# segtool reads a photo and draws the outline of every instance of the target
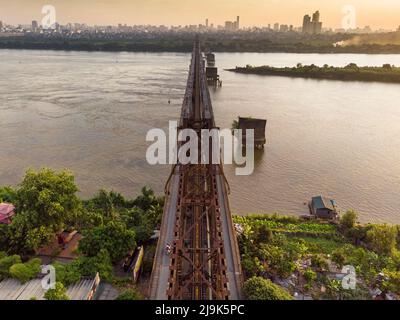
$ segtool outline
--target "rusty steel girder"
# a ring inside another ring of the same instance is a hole
[[[211,164],[202,164],[190,164],[186,165],[180,164],[176,166],[179,177],[179,188],[174,231],[174,239],[172,247],[167,294],[169,300],[228,300],[229,296],[226,260],[225,256],[221,225],[220,207],[217,187],[216,176],[221,173],[217,165]],[[215,127],[205,74],[203,58],[200,49],[199,41],[197,40],[194,47],[188,80],[188,84],[182,110],[180,130],[188,128],[195,130],[201,142],[201,129],[211,129]],[[198,156],[200,160],[201,154],[201,145],[199,144]]]

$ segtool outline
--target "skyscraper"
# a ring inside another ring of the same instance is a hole
[[[32,31],[37,31],[38,27],[38,23],[35,19],[33,22],[32,20]]]
[[[3,22],[1,20],[0,22],[0,30],[2,30],[3,26]]]
[[[303,18],[303,23],[302,32],[305,33],[311,33],[311,17],[309,15],[305,15]]]
[[[317,11],[312,14],[312,21],[310,15],[305,15],[303,18],[303,24],[302,31],[303,33],[312,34],[316,34],[321,33],[322,29],[322,22],[318,21],[320,20],[320,13],[321,12]]]
[[[322,22],[318,21],[320,20],[320,15],[319,11],[317,11],[313,14],[312,25],[312,33],[315,34],[321,33],[322,29]]]
[[[236,25],[236,29],[239,30],[240,28],[240,18],[241,17],[237,16]]]

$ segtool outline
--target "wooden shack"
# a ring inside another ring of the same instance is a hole
[[[317,197],[313,197],[309,205],[310,207],[311,214],[317,217],[318,218],[325,219],[334,220],[338,218],[338,214],[336,205],[335,201],[321,196],[315,196]]]
[[[263,149],[266,142],[266,128],[267,120],[263,119],[245,118],[239,117],[238,128],[242,130],[243,144],[245,144],[246,140],[246,130],[249,129],[253,129],[254,131],[254,146],[259,149]]]

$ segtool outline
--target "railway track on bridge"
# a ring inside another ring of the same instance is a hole
[[[235,300],[241,298],[242,276],[238,246],[228,201],[228,188],[221,164],[212,164],[212,147],[210,147],[209,164],[201,164],[201,148],[199,144],[198,164],[178,164],[174,166],[166,186],[166,199],[159,241],[157,247],[150,286],[150,298],[157,300]],[[192,55],[186,90],[182,107],[180,121],[178,130],[193,129],[200,138],[202,129],[215,129],[215,121],[205,71],[205,64],[200,45],[200,40],[196,39]],[[167,254],[166,249],[167,244],[171,244],[171,254]],[[179,143],[178,149],[183,145]]]

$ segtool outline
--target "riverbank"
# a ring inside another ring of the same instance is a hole
[[[246,74],[252,74],[268,76],[279,76],[303,78],[321,79],[328,80],[355,81],[394,83],[400,83],[400,67],[397,67],[387,64],[380,67],[360,67],[353,63],[352,63],[344,67],[335,67],[326,65],[322,67],[314,65],[304,65],[299,64],[295,67],[285,67],[281,68],[268,66],[258,66],[256,67],[248,65],[245,67],[237,67],[234,69],[226,69],[229,71]]]
[[[244,35],[238,36],[233,40],[227,35],[221,35],[214,37],[204,37],[203,42],[205,47],[214,52],[251,53],[318,53],[329,54],[333,53],[340,54],[348,53],[357,54],[400,54],[400,44],[367,44],[357,45],[335,46],[334,43],[347,40],[351,37],[349,35],[345,36],[339,34],[330,36],[319,36],[322,38],[309,38],[302,35],[291,36],[283,39],[274,37],[270,35],[245,37]],[[193,40],[193,36],[170,36],[149,38],[135,37],[126,39],[122,38],[76,38],[60,37],[48,38],[40,36],[34,36],[20,35],[16,36],[0,37],[0,49],[48,50],[71,51],[104,52],[183,52],[188,53],[192,51]]]
[[[357,223],[357,213],[349,211],[343,215],[339,223],[320,220],[305,220],[293,217],[278,215],[257,215],[234,217],[234,221],[239,232],[239,243],[243,269],[248,283],[257,282],[259,286],[273,284],[290,295],[291,299],[302,300],[375,300],[396,299],[400,297],[400,279],[399,226]],[[263,300],[272,297],[260,295],[260,289],[245,285],[247,296]]]

